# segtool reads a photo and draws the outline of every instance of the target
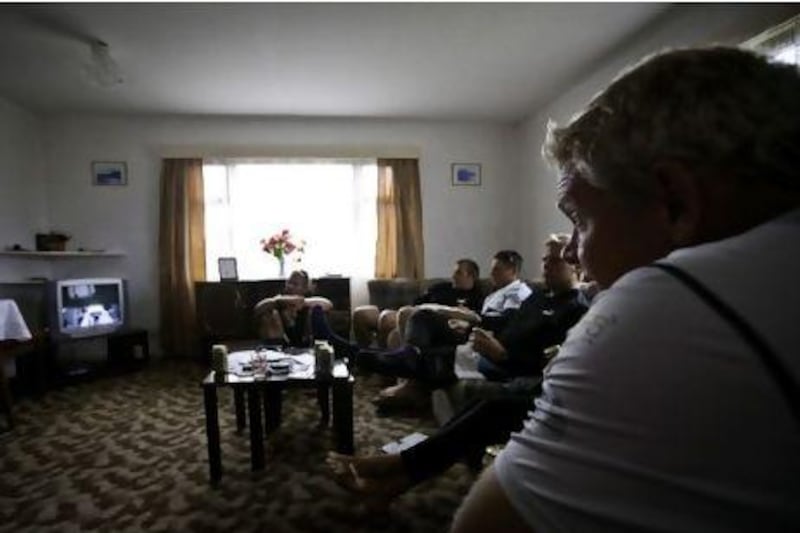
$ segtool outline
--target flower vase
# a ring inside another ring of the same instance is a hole
[[[285,259],[284,257],[280,257],[279,259],[278,257],[279,269],[279,278],[285,278]]]

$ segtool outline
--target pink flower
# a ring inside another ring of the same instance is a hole
[[[260,240],[262,250],[274,256],[279,259],[295,251],[301,254],[305,251],[305,240],[294,241],[288,229],[284,229],[279,232],[269,237],[269,239],[264,238]]]

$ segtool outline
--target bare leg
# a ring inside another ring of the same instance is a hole
[[[401,347],[404,343],[403,337],[401,336],[398,327],[389,332],[386,338],[386,348],[392,350]]]
[[[388,347],[387,342],[389,334],[397,327],[397,311],[395,310],[388,309],[383,311],[379,314],[377,333],[378,343],[380,347]]]
[[[374,333],[376,332],[378,325],[379,309],[373,305],[358,306],[353,313],[353,331],[357,344],[361,347],[369,347],[372,342]]]
[[[273,309],[262,315],[259,326],[259,335],[261,339],[284,339],[284,330],[282,321],[278,311]]]
[[[397,323],[397,329],[399,333],[401,339],[405,339],[406,329],[406,325],[416,309],[412,306],[403,306],[398,310]]]

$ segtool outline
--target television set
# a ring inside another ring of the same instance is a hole
[[[50,283],[49,298],[51,333],[74,338],[95,336],[108,334],[126,326],[128,321],[127,302],[127,282],[119,278],[84,278],[58,280]]]

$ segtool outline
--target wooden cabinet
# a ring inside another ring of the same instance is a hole
[[[257,339],[257,324],[253,310],[256,303],[262,299],[280,294],[284,286],[284,280],[278,279],[242,281],[196,282],[196,306],[200,337],[206,351],[215,341]],[[314,279],[315,295],[326,297],[333,303],[333,310],[328,314],[332,329],[345,338],[349,338],[351,307],[349,278],[335,277]]]

